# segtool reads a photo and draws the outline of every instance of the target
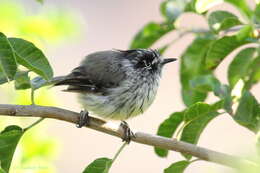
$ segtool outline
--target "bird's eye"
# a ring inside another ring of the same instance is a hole
[[[143,68],[148,69],[148,70],[152,68],[151,66],[152,66],[151,62],[144,60],[139,61],[136,65],[137,68]]]
[[[149,69],[151,69],[151,65],[153,65],[151,63],[144,60],[143,62],[144,66],[144,68]]]

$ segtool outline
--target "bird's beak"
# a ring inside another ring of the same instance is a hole
[[[165,64],[178,60],[175,58],[166,58],[168,59],[164,59],[162,63],[162,65],[166,65]]]

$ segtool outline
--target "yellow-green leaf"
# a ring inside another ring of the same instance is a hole
[[[187,168],[190,163],[189,161],[183,160],[184,161],[179,161],[172,164],[168,167],[169,168],[164,169],[164,173],[183,173],[186,168]]]
[[[53,72],[51,67],[47,59],[41,50],[37,48],[34,44],[28,41],[18,38],[8,38],[15,52],[15,53],[17,60],[18,63],[24,66],[30,70],[45,78],[46,79],[51,79],[53,75]]]
[[[6,36],[2,33],[0,31],[0,74],[1,72],[0,77],[1,75],[3,79],[9,80],[13,79],[14,76],[17,70],[16,60],[15,59],[15,55],[9,41]]]
[[[112,160],[108,158],[100,158],[95,160],[91,163],[91,164],[87,166],[87,168],[82,172],[85,173],[108,173],[109,170],[111,166],[112,162]]]

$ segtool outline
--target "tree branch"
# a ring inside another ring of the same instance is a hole
[[[138,143],[139,143],[179,152],[189,154],[203,160],[212,162],[231,167],[236,168],[242,166],[256,167],[260,166],[251,161],[247,160],[234,156],[218,152],[204,148],[191,144],[173,139],[168,138],[150,134],[142,132],[136,132],[135,135],[136,137],[131,140]],[[61,120],[69,122],[76,124],[79,119],[79,113],[55,107],[42,106],[30,105],[20,105],[0,104],[0,115],[5,116],[33,117],[49,118]],[[120,126],[113,124],[107,122],[93,117],[90,117],[90,125],[87,127],[107,134],[119,137],[123,137],[123,129],[120,128]]]

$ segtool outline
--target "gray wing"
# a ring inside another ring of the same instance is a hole
[[[80,66],[74,69],[70,74],[65,77],[65,79],[55,84],[56,85],[70,85],[66,91],[77,92],[104,92],[104,88],[112,88],[116,87],[123,81],[125,77],[125,73],[120,60],[124,54],[123,52],[110,50],[108,51],[103,51],[94,53],[89,55],[81,62]]]

